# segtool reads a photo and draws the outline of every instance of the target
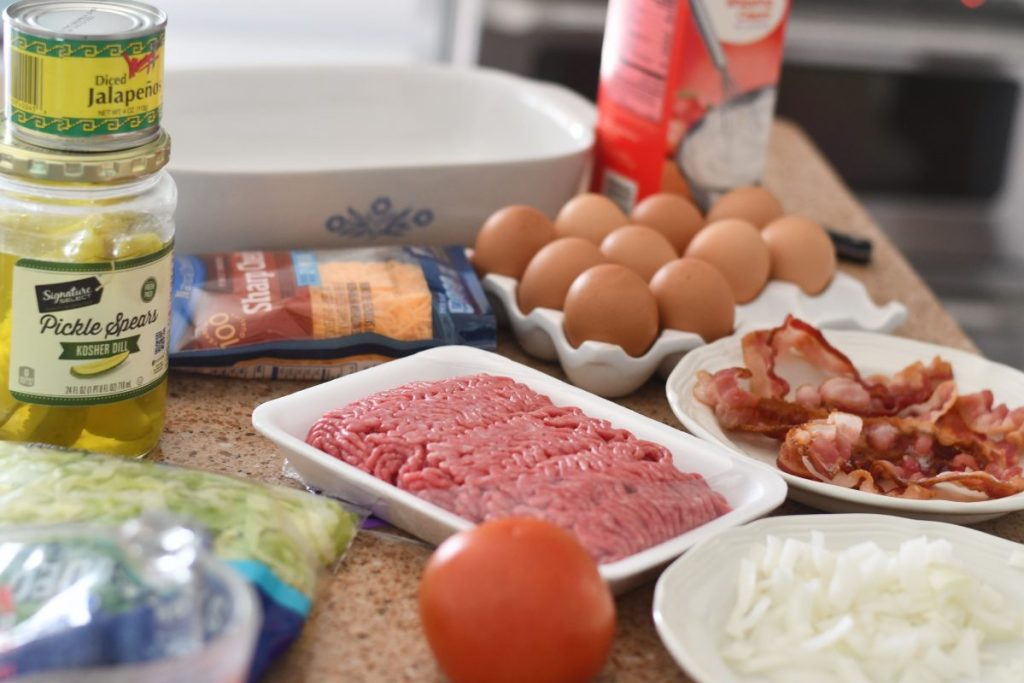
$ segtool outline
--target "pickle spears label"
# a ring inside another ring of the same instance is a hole
[[[110,263],[63,263],[22,259],[15,264],[13,280],[11,359],[8,387],[13,397],[21,402],[49,405],[78,406],[119,401],[139,396],[155,388],[166,374],[171,272],[171,246],[159,252],[133,260]]]
[[[146,130],[158,126],[162,101],[163,75],[163,32],[133,39],[105,41],[43,38],[12,29],[10,63],[8,73],[10,81],[10,116],[12,123],[23,128],[60,136],[81,138]]]

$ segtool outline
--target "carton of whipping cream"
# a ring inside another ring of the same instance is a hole
[[[707,205],[718,194],[737,186],[759,182],[773,116],[786,24],[790,8],[790,0],[610,0],[603,46],[599,88],[596,157],[593,189],[609,196],[627,211],[644,196],[661,191],[681,191],[685,183],[696,202]]]

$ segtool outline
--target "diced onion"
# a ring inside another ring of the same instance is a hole
[[[807,680],[819,683],[913,683],[931,681],[1019,682],[1024,660],[1012,659],[989,663],[982,650],[986,642],[1024,639],[1024,613],[993,589],[963,569],[948,542],[921,537],[904,542],[896,552],[887,552],[874,543],[862,543],[838,552],[825,549],[823,536],[816,532],[809,543],[769,536],[763,545],[755,545],[741,562],[737,583],[736,599],[725,626],[722,653],[736,671],[788,683]]]
[[[1024,550],[1014,550],[1011,554],[1008,562],[1011,567],[1021,568],[1024,569]]]

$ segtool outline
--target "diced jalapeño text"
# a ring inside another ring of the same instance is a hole
[[[152,82],[140,87],[127,87],[115,88],[114,85],[126,85],[127,76],[117,77],[98,76],[96,80],[96,87],[90,87],[88,91],[88,107],[92,107],[100,105],[130,105],[135,102],[142,101],[160,94],[162,85],[158,82]]]

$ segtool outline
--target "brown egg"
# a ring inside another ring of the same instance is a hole
[[[666,237],[675,249],[677,255],[682,254],[693,237],[704,226],[704,219],[697,207],[690,201],[677,195],[664,193],[647,196],[632,211],[631,218],[634,223],[654,228]]]
[[[708,212],[706,219],[708,224],[727,218],[743,219],[760,229],[785,213],[777,198],[768,190],[759,186],[747,186],[737,188],[727,193],[718,199]]]
[[[685,255],[705,261],[716,267],[729,282],[737,303],[745,303],[756,297],[768,280],[771,264],[769,250],[756,227],[748,222],[736,219],[725,219],[710,224],[701,230],[690,243]]]
[[[677,195],[690,199],[692,195],[690,188],[686,180],[681,173],[677,165],[673,159],[666,159],[663,166],[660,190],[663,193],[668,193]]]
[[[613,201],[603,195],[592,193],[577,195],[562,207],[554,222],[556,234],[560,237],[576,236],[585,238],[597,245],[614,230],[625,225],[629,222],[627,217]]]
[[[651,281],[650,286],[658,302],[659,317],[662,327],[697,333],[708,343],[732,333],[735,321],[735,300],[729,282],[714,266],[698,259],[685,257],[670,262],[660,268]]]
[[[639,225],[630,225],[616,229],[601,242],[600,251],[609,262],[620,264],[629,268],[648,281],[661,266],[677,257],[677,252],[665,236],[653,228]]]
[[[567,237],[558,239],[546,245],[533,257],[522,276],[517,289],[518,304],[523,313],[527,314],[538,307],[562,310],[566,295],[573,281],[584,271],[596,265],[606,262],[598,247],[588,240],[577,237]]]
[[[760,232],[769,249],[771,258],[771,278],[796,283],[806,294],[815,295],[824,290],[834,275],[836,268],[836,257],[834,245],[823,227],[814,221],[801,216],[789,215],[771,222]]]
[[[528,206],[516,205],[501,209],[490,216],[478,233],[474,247],[473,262],[476,268],[484,274],[493,273],[520,278],[532,257],[546,244],[555,238],[555,231],[552,222],[541,212]]]
[[[566,296],[564,311],[564,328],[571,346],[578,347],[586,340],[603,341],[620,346],[630,355],[638,357],[644,354],[658,335],[659,327],[657,302],[646,282],[632,270],[617,264],[602,264],[589,269],[576,278]]]

